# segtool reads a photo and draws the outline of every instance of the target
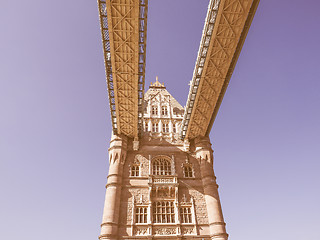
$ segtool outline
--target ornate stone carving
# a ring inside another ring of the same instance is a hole
[[[174,181],[175,183],[174,178],[164,178],[158,177],[160,178],[155,178],[153,179],[153,183],[174,183]]]
[[[140,159],[143,158],[140,154],[138,154],[134,157],[133,164],[140,165]]]
[[[137,227],[137,225],[134,229],[134,233],[133,234],[137,236],[147,235],[148,233],[148,228],[146,227]]]
[[[191,234],[195,234],[194,227],[183,227],[182,230],[182,234],[184,235]]]
[[[138,154],[136,155],[135,156],[133,162],[135,164],[140,164],[140,169],[141,173],[140,176],[147,176],[149,172],[148,171],[149,167],[149,163],[148,159],[143,156],[144,155]]]
[[[176,234],[176,228],[174,227],[157,227],[159,228],[154,228],[154,234],[157,235],[169,235]]]
[[[175,196],[175,188],[171,187],[157,187],[153,188],[152,192],[152,196],[154,197],[165,198],[174,198]]]
[[[198,224],[208,224],[207,209],[207,208],[203,193],[203,188],[194,188],[189,191],[191,196],[192,198],[193,196],[195,207],[195,213],[197,217]]]

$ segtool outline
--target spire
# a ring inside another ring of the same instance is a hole
[[[158,80],[158,76],[156,76],[156,81],[157,82],[153,83],[151,81],[150,88],[165,88],[164,83],[161,84]]]

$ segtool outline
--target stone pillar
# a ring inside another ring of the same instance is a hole
[[[163,131],[162,127],[163,123],[162,120],[159,120],[158,125],[159,129],[158,130],[160,131],[158,131],[160,134],[161,137],[163,132],[162,129]]]
[[[102,224],[101,225],[101,234],[99,237],[100,240],[117,240],[118,238],[119,211],[120,207],[120,200],[122,179],[123,165],[125,161],[126,157],[127,149],[127,137],[123,136],[113,135],[111,139],[109,151],[109,170],[108,179],[106,187],[106,193]]]
[[[218,191],[218,187],[214,173],[213,166],[213,154],[209,137],[195,138],[195,149],[196,157],[200,163],[200,167],[203,186],[204,190],[205,198],[207,209],[211,240],[228,240],[228,234],[226,233],[225,224],[223,217],[222,212]]]

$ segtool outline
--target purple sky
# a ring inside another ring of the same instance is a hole
[[[58,0],[46,2],[38,0],[18,1],[3,0],[0,4],[0,108],[1,112],[0,125],[0,239],[11,240],[80,240],[97,239],[100,230],[107,172],[107,152],[111,131],[102,49],[96,1],[81,0],[77,1]],[[319,189],[320,177],[320,70],[319,66],[320,46],[320,2],[313,0],[268,0],[261,1],[211,133],[215,157],[215,167],[229,239],[250,240],[288,239],[293,240],[320,239],[320,193]],[[168,90],[181,104],[185,105],[205,17],[208,0],[149,0],[146,88],[157,74],[160,82],[164,82]]]

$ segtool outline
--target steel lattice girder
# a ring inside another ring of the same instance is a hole
[[[191,139],[200,136],[208,136],[222,100],[230,79],[251,23],[259,2],[259,0],[210,0],[208,11],[196,62],[183,121],[181,133],[182,138]]]
[[[114,134],[123,134],[137,139],[141,126],[143,96],[144,90],[146,50],[147,10],[147,0],[98,0],[103,47],[105,61],[106,73],[112,124]]]

